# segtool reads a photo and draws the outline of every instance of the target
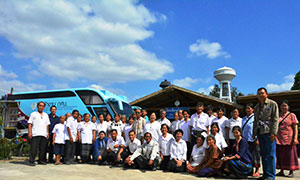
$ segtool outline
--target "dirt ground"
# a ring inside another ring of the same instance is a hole
[[[180,179],[184,180],[189,179],[189,180],[198,179],[223,179],[221,178],[199,178],[193,175],[185,173],[166,173],[159,170],[157,171],[149,171],[143,172],[139,170],[130,169],[124,170],[119,167],[115,167],[92,165],[81,164],[69,165],[56,165],[52,164],[42,165],[37,165],[33,167],[27,165],[27,160],[21,159],[16,159],[8,161],[0,161],[0,180],[16,180],[14,179],[22,180],[31,179],[29,180],[39,179],[37,180],[46,179],[44,180],[62,179],[66,180],[67,179],[82,179],[86,180],[103,179],[124,180],[128,179],[133,180],[158,180],[163,178],[163,180],[169,180]],[[300,172],[296,170],[294,179],[300,179]],[[291,179],[289,178],[279,177],[278,180],[285,179]],[[249,179],[256,179],[253,177],[249,177]],[[232,177],[228,177],[227,179],[232,179]]]

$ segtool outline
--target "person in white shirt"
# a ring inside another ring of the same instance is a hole
[[[132,116],[133,116],[134,120],[133,127],[132,127],[136,134],[138,139],[141,140],[142,143],[143,132],[146,122],[146,121],[141,115],[141,110],[139,109],[137,109],[136,112],[134,112]],[[136,120],[135,118],[136,115]]]
[[[205,139],[206,138],[202,135],[198,137],[197,138],[197,144],[194,145],[190,159],[190,163],[187,166],[187,171],[191,173],[193,172],[195,167],[200,164],[200,162],[204,159],[205,153],[205,147],[203,146]]]
[[[48,114],[44,112],[43,111],[45,107],[45,103],[40,101],[37,105],[37,111],[32,113],[31,113],[30,117],[28,121],[28,136],[31,141],[30,147],[29,164],[31,166],[35,166],[35,157],[37,153],[37,152],[39,148],[39,158],[38,163],[44,165],[46,165],[46,155],[47,139],[49,139],[49,128],[50,122]]]
[[[134,164],[136,168],[141,169],[150,169],[154,171],[157,170],[157,166],[159,165],[160,160],[159,149],[159,145],[156,141],[152,140],[152,136],[150,132],[146,132],[144,135],[145,141],[140,148],[137,149],[130,158],[127,162],[128,165],[131,166]]]
[[[170,144],[174,139],[173,135],[169,133],[168,134],[169,128],[166,124],[162,124],[164,125],[161,125],[161,130],[162,134],[159,138],[158,142],[159,144],[160,154],[161,160],[162,160],[160,165],[160,169],[165,170],[167,170],[167,166],[170,159]]]
[[[132,155],[136,150],[137,149],[141,146],[141,144],[140,140],[137,139],[136,136],[135,132],[132,130],[127,134],[129,134],[129,138],[126,142],[124,147],[124,151],[121,154],[121,156],[125,163],[125,168],[127,164],[127,163],[130,159],[130,158]]]
[[[96,126],[97,130],[97,136],[99,136],[99,133],[102,131],[104,131],[106,135],[108,132],[108,127],[109,129],[108,124],[108,122],[104,120],[104,116],[103,114],[99,114],[98,119],[99,117],[99,124],[98,122]]]
[[[123,125],[123,124],[120,119],[120,116],[117,114],[116,113],[114,117],[115,119],[111,124],[110,129],[113,130],[113,129],[117,130],[118,137],[122,137]]]
[[[72,116],[68,118],[66,122],[67,132],[65,136],[65,153],[64,157],[65,163],[66,165],[70,165],[71,163],[75,163],[74,159],[75,153],[76,144],[74,143],[78,140],[77,131],[78,125],[77,120],[78,114],[79,116],[79,111],[77,110],[73,110],[72,112]]]
[[[174,115],[174,120],[171,125],[171,132],[174,133],[178,128],[179,130],[179,126],[180,122],[178,112],[175,112]]]
[[[161,135],[161,130],[160,132],[161,125],[160,123],[156,121],[156,117],[155,113],[152,113],[150,116],[150,121],[146,123],[144,128],[143,133],[144,135],[146,132],[150,132],[152,136],[152,139],[157,142],[158,142],[158,140]],[[144,139],[143,137],[141,142],[143,142],[143,138]]]
[[[55,125],[52,132],[53,134],[53,141],[51,142],[54,146],[54,153],[56,156],[56,160],[55,165],[61,165],[62,163],[61,164],[60,160],[64,153],[64,147],[65,141],[66,127],[64,123],[66,118],[63,114],[61,117],[60,115],[60,123]]]
[[[239,111],[238,109],[234,109],[231,113],[232,114],[232,118],[227,121],[225,126],[226,128],[226,138],[229,149],[228,147],[228,153],[231,154],[232,154],[233,150],[233,148],[232,150],[235,140],[235,138],[232,132],[233,127],[236,126],[237,126],[241,127],[242,125],[242,118],[239,117]]]
[[[170,160],[168,164],[168,170],[172,172],[184,172],[186,167],[187,153],[187,146],[185,141],[181,139],[184,132],[180,129],[179,129],[175,131],[175,140],[171,142],[170,147]]]
[[[122,135],[124,138],[124,139],[126,143],[129,139],[129,132],[134,129],[133,128],[132,129],[133,123],[134,121],[132,115],[129,119],[128,124],[127,124],[124,126]]]
[[[211,123],[217,122],[220,129],[219,133],[225,138],[226,138],[226,131],[225,127],[226,123],[228,120],[228,118],[224,116],[224,111],[225,111],[224,107],[220,106],[217,109],[217,117],[213,119]]]
[[[182,138],[185,142],[186,140],[187,148],[187,159],[189,159],[191,154],[192,149],[191,138],[190,125],[191,121],[189,117],[190,115],[189,116],[189,112],[188,110],[184,110],[183,112],[184,118],[180,123],[179,126],[179,130],[180,128],[183,132],[183,134]]]
[[[81,122],[78,128],[78,134],[79,140],[81,143],[81,155],[82,163],[86,163],[90,160],[90,156],[92,153],[93,148],[92,145],[95,141],[96,137],[96,127],[94,123],[90,121],[90,114],[86,113],[85,115],[84,113],[84,122]]]
[[[81,156],[81,143],[77,140],[75,143],[75,160],[78,162],[82,161],[81,160],[80,161],[79,156]],[[80,114],[78,114],[77,121],[77,129],[79,125],[82,121],[82,115]],[[66,126],[66,121],[65,124]]]
[[[216,141],[215,140],[215,144],[222,153],[223,154],[224,154],[226,149],[228,146],[226,142],[224,136],[219,133],[220,129],[218,124],[219,123],[215,122],[213,123],[212,123],[210,128],[211,130],[211,135],[213,135],[214,136]],[[205,139],[203,147],[204,146],[206,148],[208,147],[207,142]]]
[[[208,114],[209,118],[209,128],[212,122],[212,120],[217,116],[214,115],[213,108],[211,105],[208,105],[206,108],[206,113]]]
[[[181,109],[178,110],[179,121],[182,121],[184,119],[183,110]]]
[[[171,127],[171,123],[166,117],[166,110],[165,109],[161,109],[160,112],[160,119],[157,120],[157,122],[159,122],[162,126],[162,124],[166,124],[170,127]]]
[[[207,114],[203,112],[204,108],[204,104],[202,102],[198,102],[196,108],[197,112],[191,116],[191,122],[190,127],[192,134],[191,138],[192,145],[196,144],[196,138],[201,135],[203,134],[201,133],[206,133],[206,135],[204,135],[205,137],[208,133],[209,135],[209,118]]]
[[[126,115],[121,115],[122,129],[122,133],[125,126],[127,123],[126,124],[127,119]]]
[[[107,135],[109,138],[110,134],[110,130],[112,129],[110,129],[112,122],[112,117],[108,112],[105,117],[105,119],[107,123],[108,128],[107,131]]]
[[[96,126],[97,122],[97,118],[94,114],[94,116],[92,116],[92,121]]]
[[[118,136],[118,133],[116,129],[112,129],[111,132],[111,136],[108,141],[107,146],[107,162],[111,165],[115,165],[115,164],[120,162],[121,160],[121,154],[123,151],[125,143],[123,138],[122,136]]]

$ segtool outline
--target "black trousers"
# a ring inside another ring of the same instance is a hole
[[[110,152],[108,152],[107,155],[107,162],[111,164],[115,164],[117,161],[117,156],[119,154],[112,151]]]
[[[100,166],[102,164],[107,160],[108,154],[106,150],[102,150],[104,151],[101,151],[101,155],[102,159],[100,160],[98,160],[98,157],[93,157],[96,162],[97,160],[97,162]]]
[[[65,154],[64,158],[65,156],[64,160],[66,163],[74,160],[75,150],[76,145],[75,142],[71,143],[70,140],[66,140],[65,143],[65,151],[64,156]]]
[[[127,149],[125,150],[121,153],[121,157],[124,162],[125,160],[128,156],[129,156],[133,154],[134,153],[132,153]]]
[[[167,167],[170,160],[170,155],[168,156],[163,156],[163,160],[161,161],[160,168],[162,170],[167,170]]]
[[[53,134],[51,133],[50,132],[49,139],[47,142],[47,144],[48,156],[49,154],[48,159],[49,163],[51,161],[53,161],[53,157],[54,153],[53,150],[54,152],[54,147],[52,143],[53,139]]]
[[[46,162],[46,154],[47,140],[48,139],[43,136],[34,136],[36,137],[32,137],[30,145],[30,152],[29,161],[30,163],[34,163],[35,158],[38,151],[39,151],[39,162]]]
[[[172,172],[185,172],[186,168],[186,162],[184,161],[181,166],[177,167],[177,164],[174,159],[173,159],[169,161],[168,166],[168,170]]]
[[[187,159],[189,160],[191,156],[193,146],[191,142],[187,141],[186,140],[187,150]]]
[[[136,168],[141,169],[152,169],[153,167],[157,167],[158,165],[158,160],[156,159],[154,160],[152,165],[150,165],[152,166],[148,165],[149,161],[149,159],[148,159],[144,156],[141,155],[139,156],[138,157],[134,159],[134,162],[136,166]]]

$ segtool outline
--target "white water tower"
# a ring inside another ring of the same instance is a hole
[[[224,99],[228,101],[232,102],[231,91],[231,82],[236,76],[236,71],[233,69],[229,67],[224,66],[224,67],[218,69],[214,72],[214,76],[220,83],[220,99]]]

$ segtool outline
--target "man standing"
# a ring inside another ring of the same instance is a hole
[[[46,153],[47,139],[49,139],[49,127],[50,123],[49,119],[48,114],[44,113],[43,111],[45,107],[45,103],[40,101],[37,105],[38,111],[31,113],[30,117],[28,121],[29,126],[28,127],[28,136],[31,140],[30,146],[30,150],[29,165],[31,166],[35,166],[35,157],[37,153],[38,149],[39,151],[39,158],[38,163],[44,165],[46,165]]]
[[[209,116],[205,113],[203,112],[204,108],[204,104],[202,102],[198,102],[196,108],[197,112],[191,116],[190,128],[190,132],[192,132],[192,147],[195,143],[196,145],[196,140],[198,136],[202,135],[202,133],[205,133],[207,136],[209,133]]]
[[[265,180],[275,180],[276,170],[276,141],[275,141],[278,129],[279,115],[278,105],[275,101],[268,99],[268,94],[266,88],[259,88],[257,91],[257,95],[259,102],[254,109],[254,114],[253,135],[253,139],[257,134],[258,138],[260,147],[260,153],[262,158],[263,170],[263,176],[258,179]]]
[[[166,124],[169,128],[171,127],[171,123],[166,117],[166,110],[165,109],[161,109],[160,112],[160,119],[156,120],[162,125],[162,124]]]
[[[137,139],[141,140],[142,139],[142,135],[144,127],[145,127],[146,121],[141,115],[141,110],[139,109],[136,110],[137,118],[138,119],[134,120],[134,121],[132,129],[133,129],[137,137]]]
[[[75,151],[75,143],[77,140],[77,129],[78,127],[77,118],[79,114],[79,111],[77,110],[73,110],[72,115],[72,116],[68,118],[66,123],[67,131],[65,138],[65,164],[70,165],[71,163],[75,163],[74,159]]]
[[[56,105],[55,107],[54,105],[50,107],[50,112],[49,116],[50,124],[49,131],[50,135],[49,140],[50,143],[48,145],[48,153],[49,151],[48,162],[50,163],[54,163],[53,156],[53,151],[54,147],[52,143],[53,139],[53,134],[52,132],[55,125],[60,123],[60,119],[56,114],[57,110]]]

